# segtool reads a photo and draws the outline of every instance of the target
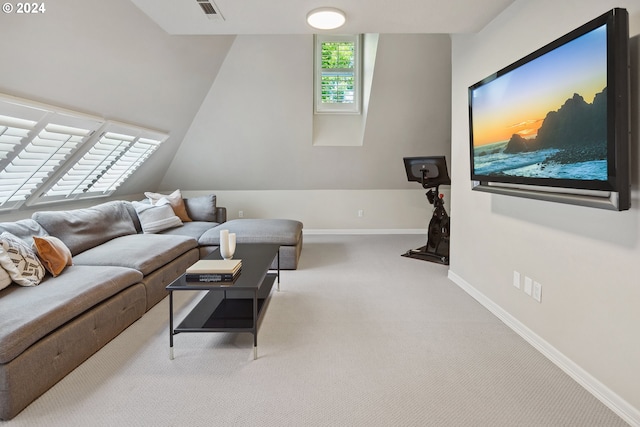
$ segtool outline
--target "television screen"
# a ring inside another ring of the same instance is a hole
[[[598,191],[597,197],[608,197],[607,192],[617,192],[615,209],[628,209],[630,194],[629,186],[628,95],[628,19],[625,9],[614,9],[608,12],[469,88],[471,179],[490,186],[498,183],[535,186],[536,191],[548,191],[554,188]]]

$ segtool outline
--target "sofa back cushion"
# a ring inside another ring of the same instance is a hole
[[[32,218],[37,222],[51,235],[59,238],[69,249],[74,256],[86,250],[101,244],[114,238],[137,233],[134,223],[125,202],[121,201],[112,201],[87,208],[63,211],[44,211],[33,213]]]
[[[142,233],[143,231],[137,212],[134,206],[133,202],[127,201],[123,201],[124,206],[125,206],[129,213],[132,219],[135,228],[137,233]]]
[[[184,199],[186,210],[190,218],[194,221],[198,221],[217,222],[216,195],[212,194],[208,195]]]
[[[12,222],[6,222],[0,223],[0,233],[7,232],[21,239],[30,246],[33,244],[33,236],[43,237],[48,235],[45,229],[33,219],[22,219]]]

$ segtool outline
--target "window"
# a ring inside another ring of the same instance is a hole
[[[0,95],[0,210],[16,209],[23,205],[91,197],[104,197],[109,195],[133,173],[168,136],[129,125],[107,122],[102,119],[27,101]]]
[[[359,113],[361,104],[361,35],[315,35],[315,113]]]
[[[79,197],[98,197],[110,194],[114,191],[157,149],[164,139],[163,135],[125,125],[109,123],[97,139],[94,145],[76,162],[69,168],[65,174],[40,196],[40,201],[66,200]]]

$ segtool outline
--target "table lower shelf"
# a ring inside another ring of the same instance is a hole
[[[173,331],[174,335],[181,332],[251,332],[256,333],[257,324],[264,312],[264,308],[277,275],[273,274],[267,274],[258,293],[257,306],[257,317],[254,325],[254,305],[253,292],[247,291],[234,291],[231,287],[224,290],[209,291],[177,327]]]

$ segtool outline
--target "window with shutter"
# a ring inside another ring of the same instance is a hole
[[[93,132],[102,125],[102,121],[80,116],[75,117],[66,111],[54,111],[35,104],[29,105],[12,98],[1,97],[0,102],[0,209],[9,209],[18,208],[70,158],[74,152],[89,139]]]
[[[153,133],[147,130],[135,128],[120,124],[108,123],[106,131],[102,132],[93,146],[79,159],[47,190],[39,198],[39,202],[65,200],[77,198],[96,197],[108,195],[117,189],[159,146],[166,139],[166,135]]]
[[[129,125],[107,122],[102,119],[67,110],[0,95],[0,210],[16,209],[26,203],[30,205],[79,198],[108,196],[131,175],[169,135],[163,134]]]
[[[361,54],[361,35],[315,35],[315,113],[359,113],[361,101]]]

